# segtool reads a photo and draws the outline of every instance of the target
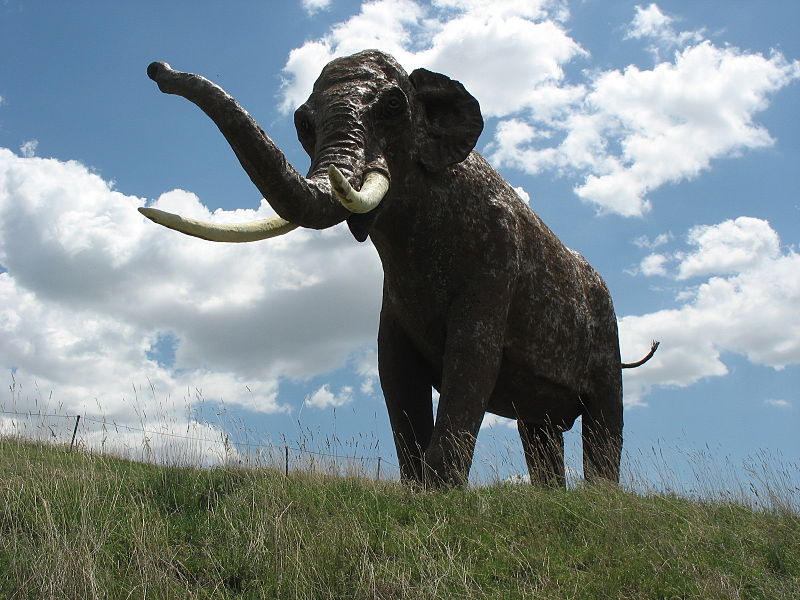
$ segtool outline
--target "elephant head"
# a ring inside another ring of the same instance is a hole
[[[378,207],[420,169],[432,174],[464,160],[473,148],[484,126],[478,103],[461,84],[444,75],[417,68],[409,76],[393,57],[373,49],[330,62],[322,71],[307,101],[295,111],[294,120],[300,142],[312,161],[306,177],[301,176],[247,112],[222,89],[201,76],[172,70],[166,63],[152,63],[146,71],[163,92],[183,96],[200,107],[219,127],[248,175],[279,216],[245,224],[221,225],[195,221],[152,208],[138,209],[153,221],[187,234],[214,241],[239,242],[259,240],[286,233],[296,227],[327,228],[346,220],[355,238],[364,242],[378,214]]]

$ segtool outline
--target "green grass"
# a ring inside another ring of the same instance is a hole
[[[771,600],[800,598],[800,515],[785,507],[755,510],[733,502],[691,500],[666,494],[641,496],[606,486],[583,486],[567,491],[537,489],[527,485],[502,484],[445,491],[415,491],[398,483],[302,474],[285,475],[272,469],[165,467],[6,438],[0,440],[0,599],[48,598],[71,599],[106,598],[456,599],[460,598],[591,599],[749,598]]]

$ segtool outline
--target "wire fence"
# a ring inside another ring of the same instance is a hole
[[[259,442],[237,439],[251,435],[243,428],[223,428],[191,419],[170,424],[143,420],[140,427],[119,423],[107,417],[13,410],[0,405],[0,438],[13,437],[57,445],[74,452],[85,451],[146,462],[176,466],[214,467],[249,467],[279,470],[288,476],[292,473],[322,474],[388,481],[399,480],[399,466],[379,455],[367,456],[357,453],[358,448],[347,454],[310,447],[306,444]],[[743,465],[735,464],[721,453],[707,447],[698,456],[683,448],[666,448],[670,455],[662,454],[662,448],[654,447],[647,452],[628,453],[625,459],[622,485],[625,489],[646,494],[669,492],[692,498],[730,500],[765,509],[780,507],[800,512],[800,465],[796,460],[760,453],[745,460]],[[490,452],[484,475],[477,478],[484,484],[525,481],[525,476],[507,474],[519,471],[509,451],[497,448]],[[576,486],[580,478],[575,464],[567,463],[568,487]],[[335,448],[338,443],[326,442],[329,447]]]
[[[365,456],[313,449],[301,444],[244,441],[207,423],[189,420],[184,424],[163,424],[138,427],[95,416],[9,410],[0,408],[0,430],[0,437],[8,436],[67,446],[73,451],[85,450],[156,463],[207,467],[216,466],[248,466],[281,469],[287,477],[291,471],[365,477],[377,480],[390,480],[399,478],[399,466],[381,456]],[[186,432],[177,433],[178,426]]]

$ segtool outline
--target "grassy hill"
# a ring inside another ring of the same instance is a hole
[[[163,467],[0,438],[0,599],[45,598],[74,599],[103,598],[459,599],[464,598],[586,599],[755,598],[768,600],[800,598],[800,515],[788,509],[754,510],[735,503],[694,501],[672,496],[639,496],[606,486],[588,486],[568,491],[541,490],[525,485],[500,484],[468,490],[415,491],[397,483],[283,473],[265,469]]]

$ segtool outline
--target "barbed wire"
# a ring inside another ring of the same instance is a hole
[[[237,447],[283,449],[290,450],[302,454],[309,454],[322,457],[329,458],[365,461],[375,460],[392,467],[399,466],[380,456],[373,457],[328,453],[301,448],[289,444],[255,443],[231,440],[228,434],[224,432],[225,440],[219,440],[183,435],[169,432],[152,430],[120,424],[115,422],[82,415],[55,414],[41,413],[29,411],[25,412],[0,410],[0,414],[5,414],[18,416],[75,419],[76,423],[82,420],[129,431],[142,433],[147,435],[168,437],[211,444],[229,444]]]

